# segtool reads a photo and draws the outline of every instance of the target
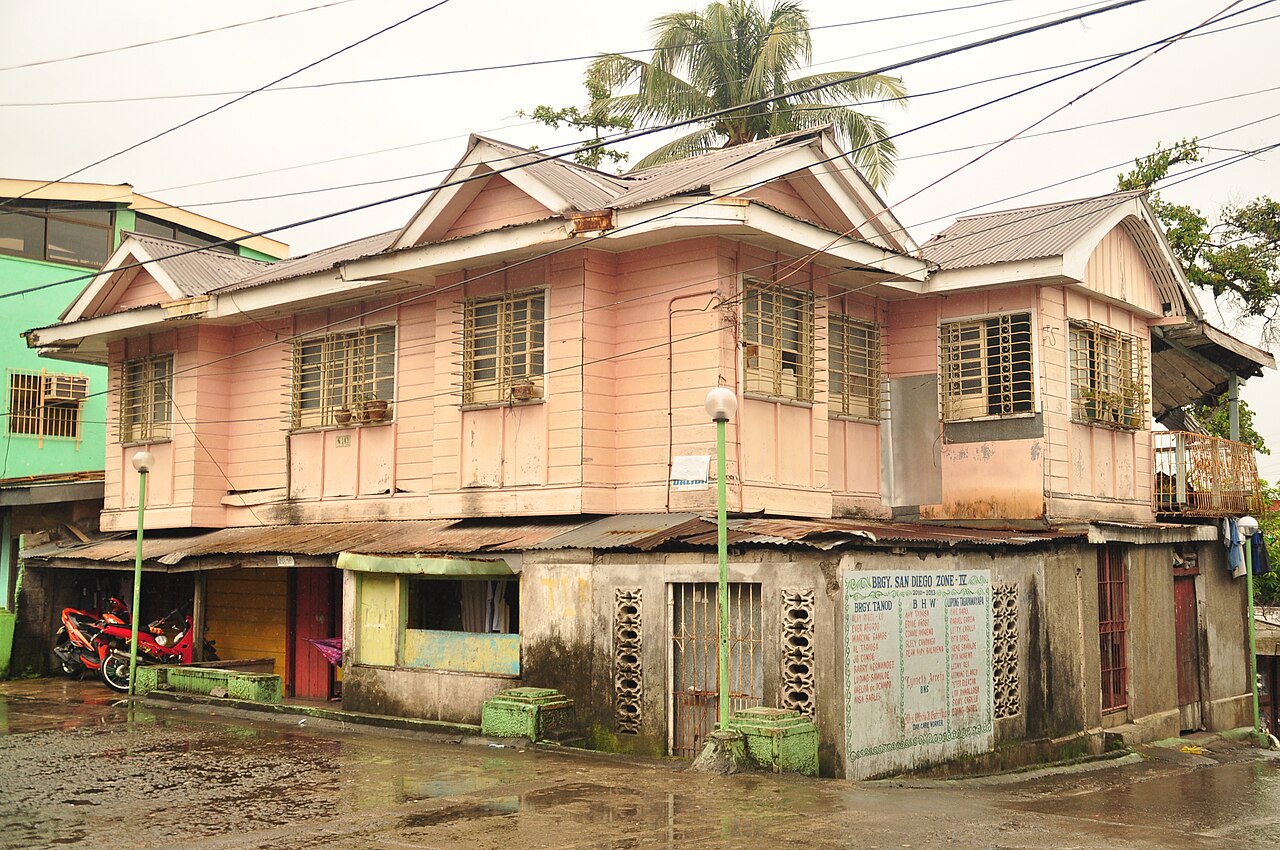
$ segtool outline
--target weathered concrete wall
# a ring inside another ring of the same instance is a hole
[[[1226,549],[1218,543],[1199,544],[1198,552],[1201,575],[1197,587],[1200,607],[1207,682],[1205,725],[1209,730],[1223,730],[1249,725],[1252,721],[1252,698],[1248,677],[1246,580],[1233,578],[1226,565]]]
[[[1126,547],[1129,567],[1129,625],[1128,644],[1130,664],[1129,685],[1129,717],[1131,721],[1149,729],[1151,737],[1158,739],[1174,736],[1181,730],[1178,706],[1175,617],[1172,568],[1174,548],[1170,545]]]

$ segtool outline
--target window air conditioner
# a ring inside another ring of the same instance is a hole
[[[83,376],[61,375],[46,375],[43,380],[42,401],[46,404],[74,404],[84,401],[87,396],[88,379]]]

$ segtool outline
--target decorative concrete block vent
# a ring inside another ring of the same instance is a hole
[[[135,693],[142,695],[158,690],[187,694],[204,695],[271,704],[282,703],[283,689],[280,675],[198,667],[157,665],[137,667]]]
[[[742,735],[747,758],[756,766],[775,772],[793,772],[808,776],[818,776],[818,752],[819,742],[817,725],[796,710],[761,707],[752,707],[735,712],[729,722],[729,728]]]
[[[492,737],[527,738],[531,741],[549,741],[563,743],[575,736],[575,713],[574,702],[556,690],[530,687],[521,687],[503,691],[486,701],[482,708],[481,726],[483,735]]]

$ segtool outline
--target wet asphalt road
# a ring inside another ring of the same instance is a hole
[[[97,682],[45,681],[0,683],[0,848],[52,847],[311,848],[557,848],[740,847],[1243,848],[1280,848],[1280,757],[1218,743],[1208,758],[1161,752],[1138,763],[1058,776],[912,784],[858,783],[755,774],[716,778],[681,771],[682,763],[650,763],[541,751],[441,743],[369,729],[226,716],[208,709],[141,707],[131,713]]]

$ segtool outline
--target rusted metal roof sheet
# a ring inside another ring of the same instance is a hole
[[[1120,206],[1141,195],[1142,191],[1131,191],[1046,205],[1012,209],[961,218],[921,247],[923,258],[947,270],[1059,256]]]
[[[941,543],[952,545],[1029,545],[1069,537],[1083,536],[1084,532],[1055,530],[1031,531],[944,527],[926,524],[832,519],[762,519],[734,519],[729,522],[728,538],[731,543],[753,543],[773,545],[801,544],[824,550],[855,542],[906,544]],[[709,533],[686,538],[683,542],[694,545],[715,545],[715,530]]]
[[[399,554],[503,552],[568,549],[634,549],[649,551],[670,544],[701,547],[716,545],[716,518],[690,513],[558,518],[523,522],[466,520],[377,521],[235,528],[185,535],[152,534],[144,539],[143,560],[170,566],[201,556],[262,554],[331,555],[343,552],[374,555]],[[799,545],[826,550],[849,544],[1027,545],[1086,535],[1086,530],[1013,531],[947,527],[919,524],[831,519],[733,518],[727,526],[730,544]],[[54,563],[62,559],[124,564],[134,558],[135,538],[123,533],[85,543],[53,543],[24,550],[23,557],[29,561]]]
[[[214,289],[239,281],[270,267],[269,263],[218,251],[209,250],[190,253],[192,245],[162,238],[127,232],[126,235],[137,242],[185,296],[203,295]]]
[[[211,555],[268,554],[328,555],[346,551],[363,554],[502,551],[524,550],[583,524],[581,519],[519,523],[445,520],[352,522],[233,528],[181,536],[148,535],[144,540],[143,559],[173,566],[188,558]],[[132,536],[125,535],[72,545],[51,544],[26,550],[22,557],[32,560],[55,560],[60,558],[123,563],[134,558],[136,541]]]
[[[339,263],[379,253],[388,248],[399,231],[395,230],[369,236],[320,250],[301,256],[268,264],[259,264],[258,271],[249,275],[241,275],[236,281],[209,288],[209,292],[230,292],[287,279],[330,270]]]
[[[697,514],[689,513],[627,514],[610,516],[582,523],[574,528],[530,548],[546,550],[567,548],[572,549],[600,549],[636,547],[638,543],[649,542],[654,538],[666,539],[672,529],[698,518]]]

